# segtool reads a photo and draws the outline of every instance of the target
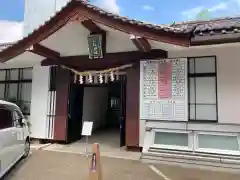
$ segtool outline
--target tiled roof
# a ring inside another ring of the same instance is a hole
[[[172,27],[175,27],[185,29],[185,33],[190,33],[191,39],[191,45],[200,45],[215,44],[226,43],[235,42],[239,42],[240,34],[240,17],[225,17],[227,18],[212,19],[214,20],[204,21],[195,21],[173,24]]]
[[[74,19],[73,16],[82,16],[104,25],[108,25],[116,29],[130,34],[133,33],[144,38],[182,46],[213,44],[233,42],[239,42],[240,36],[240,17],[218,19],[207,21],[197,21],[177,23],[171,25],[155,24],[148,23],[120,16],[106,11],[83,0],[72,0],[52,17],[42,25],[38,27],[31,33],[11,46],[2,44],[3,48],[0,47],[0,62],[4,62],[22,53],[32,45],[40,42],[58,30],[70,20]]]
[[[74,0],[80,2],[88,8],[93,9],[93,10],[98,12],[98,13],[106,15],[114,19],[117,19],[123,21],[121,22],[125,22],[138,25],[141,26],[145,26],[149,28],[154,28],[152,29],[159,30],[170,31],[176,33],[183,33],[184,31],[184,29],[176,27],[173,27],[169,25],[160,24],[156,24],[146,23],[142,21],[134,20],[136,19],[131,19],[127,17],[119,16],[119,15],[108,12],[98,7],[93,5],[86,1],[78,0]]]
[[[202,32],[206,33],[210,33],[212,36],[214,31],[220,32],[224,34],[226,30],[227,31],[230,32],[230,31],[234,32],[238,32],[237,29],[240,29],[240,17],[225,17],[227,18],[212,19],[214,20],[204,21],[194,21],[179,23],[171,25],[171,27],[174,27],[181,28],[193,33],[194,34],[198,34]]]
[[[14,43],[0,43],[0,51],[1,51],[7,48],[13,44]]]

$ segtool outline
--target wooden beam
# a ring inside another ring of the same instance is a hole
[[[46,58],[57,59],[60,57],[60,53],[46,47],[40,44],[35,44],[31,46],[27,51],[31,52],[38,55],[42,56]]]
[[[133,43],[137,48],[138,49],[140,50],[138,51],[145,52],[149,52],[151,50],[151,46],[148,41],[148,40],[142,37],[131,35],[130,38]]]
[[[110,68],[116,66],[120,66],[129,63],[133,63],[138,62],[141,60],[163,58],[167,58],[167,52],[163,50],[157,49],[156,50],[152,50],[149,52],[142,52],[136,51],[126,52],[110,53],[106,54],[104,58],[102,59],[90,60],[88,55],[73,56],[67,57],[61,57],[57,59],[54,59],[48,58],[42,61],[41,64],[42,66],[59,65],[66,65],[70,67],[74,67],[79,68],[82,70],[100,70]]]
[[[98,26],[91,20],[85,20],[80,23],[84,26],[84,27],[90,31],[90,33],[102,33],[106,31],[103,30]]]
[[[87,20],[81,21],[81,23],[85,28],[89,30],[90,34],[101,34],[102,36],[102,46],[103,56],[105,56],[106,52],[106,45],[107,47],[106,40],[106,31],[102,29],[93,22],[92,20],[88,19]]]
[[[220,44],[229,43],[234,43],[239,42],[240,38],[240,33],[234,33],[236,34],[231,33],[227,34],[223,34],[219,33],[220,34],[211,35],[207,35],[199,36],[199,35],[192,38],[191,39],[191,46],[208,45]]]

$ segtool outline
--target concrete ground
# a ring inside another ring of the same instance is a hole
[[[191,168],[186,168],[178,166],[162,165],[155,165],[156,169],[158,170],[168,178],[168,180],[239,180],[240,178],[240,174],[231,173],[223,172],[219,172],[215,171],[205,170]]]
[[[126,151],[125,147],[119,148],[120,144],[120,139],[119,132],[113,129],[114,130],[100,131],[94,132],[93,135],[88,138],[88,144],[86,144],[86,138],[84,137],[80,140],[70,144],[65,145],[61,144],[52,144],[43,148],[45,150],[59,152],[78,153],[82,154],[86,154],[86,149],[90,152],[91,152],[93,143],[98,143],[100,144],[100,148],[101,156],[108,157],[114,157],[128,159],[135,160],[139,160],[142,153],[138,152],[132,152]]]
[[[31,156],[25,160],[22,161],[11,171],[7,175],[3,180],[88,180],[89,167],[90,163],[90,158],[87,159],[86,157],[79,154],[75,154],[47,151],[39,150],[34,152],[33,152]],[[103,176],[103,180],[163,180],[145,164],[142,164],[138,161],[103,157],[101,158],[102,164]]]
[[[17,164],[15,168],[7,174],[4,180],[73,180],[88,180],[88,174],[89,170],[90,158],[87,159],[86,157],[79,154],[55,152],[42,150],[38,150],[33,152],[31,156]],[[236,174],[223,172],[218,172],[195,169],[182,168],[178,166],[158,165],[149,166],[148,164],[143,164],[138,161],[134,160],[127,160],[114,158],[102,157],[101,159],[102,163],[103,175],[103,180],[172,180],[239,180],[240,174]]]

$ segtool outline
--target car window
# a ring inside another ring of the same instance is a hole
[[[9,128],[12,127],[12,121],[13,123],[12,119],[12,115],[10,110],[6,109],[0,109],[0,130],[3,129]]]
[[[12,113],[13,117],[13,126],[16,127],[21,127],[22,116],[21,115],[18,111],[14,110]]]

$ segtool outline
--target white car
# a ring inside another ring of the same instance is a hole
[[[15,104],[8,102],[0,100],[0,178],[16,163],[23,157],[27,157],[30,151],[30,143],[29,132],[27,122],[22,113],[19,107]]]

